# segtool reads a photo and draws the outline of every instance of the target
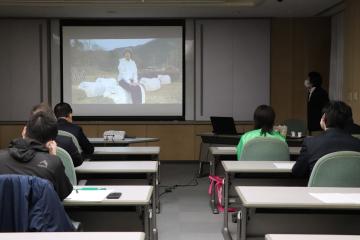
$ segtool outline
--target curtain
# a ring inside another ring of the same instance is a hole
[[[343,80],[344,58],[344,13],[342,12],[338,14],[333,16],[332,15],[331,46],[330,68],[329,91],[329,96],[331,100],[342,100],[343,98],[342,94],[343,88]]]

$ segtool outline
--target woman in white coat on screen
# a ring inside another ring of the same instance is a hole
[[[132,53],[131,49],[126,49],[124,52],[124,57],[119,60],[118,71],[119,71],[118,78],[119,86],[124,89],[127,93],[128,97],[127,98],[131,101],[128,101],[128,103],[139,104],[141,104],[145,102],[145,97],[144,90],[138,81],[137,67],[135,62],[132,58]]]

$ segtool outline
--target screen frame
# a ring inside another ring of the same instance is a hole
[[[185,121],[185,117],[186,93],[186,85],[185,44],[185,26],[186,28],[185,20],[181,19],[170,19],[166,20],[162,19],[143,19],[139,20],[127,19],[81,19],[66,19],[64,20],[60,20],[59,28],[60,34],[60,82],[61,80],[60,89],[60,98],[62,103],[64,100],[64,81],[63,46],[63,27],[70,26],[92,26],[96,27],[107,26],[145,26],[176,26],[182,28],[182,98],[182,115],[178,116],[156,116],[158,115],[150,116],[89,116],[76,116],[76,112],[73,118],[76,121]]]

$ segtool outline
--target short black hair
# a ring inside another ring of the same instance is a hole
[[[313,71],[308,73],[309,80],[312,86],[315,87],[321,87],[322,83],[322,78],[321,74],[315,71]]]
[[[63,103],[59,103],[54,107],[54,111],[56,118],[67,117],[73,112],[71,107],[68,103],[62,102]]]
[[[26,125],[26,137],[33,139],[39,142],[44,144],[49,141],[53,140],[57,137],[58,131],[57,123],[56,119],[53,114],[49,113],[51,112],[45,112],[41,111],[32,115],[28,121]]]
[[[324,107],[323,112],[324,115],[325,113],[326,123],[326,127],[329,128],[335,128],[344,129],[349,122],[352,118],[352,111],[350,107],[345,103],[341,101],[331,101]]]
[[[261,135],[266,135],[266,133],[270,133],[273,129],[274,124],[275,120],[275,113],[272,107],[267,105],[262,105],[258,106],[254,113],[255,130],[256,129],[261,129]]]

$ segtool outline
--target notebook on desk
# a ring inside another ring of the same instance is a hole
[[[213,133],[215,134],[234,135],[239,135],[239,134],[236,129],[234,119],[231,117],[218,117],[212,116],[214,117],[210,117],[213,129]]]

